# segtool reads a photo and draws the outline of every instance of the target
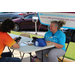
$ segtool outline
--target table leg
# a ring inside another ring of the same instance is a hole
[[[19,52],[20,54],[20,58],[21,56],[21,52]]]
[[[22,57],[21,55],[21,61],[22,61],[25,53],[24,52]]]
[[[14,58],[14,53],[13,55],[14,50],[13,48],[12,54]]]
[[[32,62],[32,57],[31,53],[29,53],[30,55],[30,62]],[[42,51],[42,63],[43,61],[43,49]]]
[[[30,55],[30,63],[32,61],[32,57],[31,53],[29,53]]]
[[[8,46],[9,51],[11,52],[10,48]]]
[[[9,46],[8,48],[10,52],[12,52],[12,55],[14,58],[13,52],[14,52],[14,48],[13,51],[10,50]]]
[[[43,49],[42,51],[42,63],[43,61]]]

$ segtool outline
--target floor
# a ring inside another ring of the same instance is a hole
[[[26,53],[24,56],[24,57],[22,61],[23,62],[30,62],[30,55]],[[20,55],[19,51],[15,50],[14,50],[13,54],[15,58],[16,57],[21,58]],[[8,52],[9,51],[7,45],[4,50],[4,52]],[[35,52],[32,52],[32,55],[35,56],[36,55]],[[12,48],[11,51],[13,51]],[[23,54],[22,51],[21,54]]]

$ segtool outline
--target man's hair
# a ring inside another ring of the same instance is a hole
[[[15,28],[15,24],[11,19],[8,19],[4,20],[0,26],[0,31],[4,32],[8,32],[11,33],[9,32]]]

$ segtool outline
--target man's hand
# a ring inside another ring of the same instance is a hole
[[[20,40],[19,40],[15,43],[19,43]],[[18,39],[16,38],[15,36],[14,40]]]
[[[16,40],[16,37],[13,39]]]

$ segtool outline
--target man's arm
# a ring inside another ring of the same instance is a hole
[[[18,49],[20,47],[18,43],[14,43],[16,44],[12,45],[12,47]]]
[[[18,49],[20,47],[18,43],[19,43],[20,40],[18,40],[14,45],[13,43],[12,47]],[[16,38],[13,39],[16,40]]]

